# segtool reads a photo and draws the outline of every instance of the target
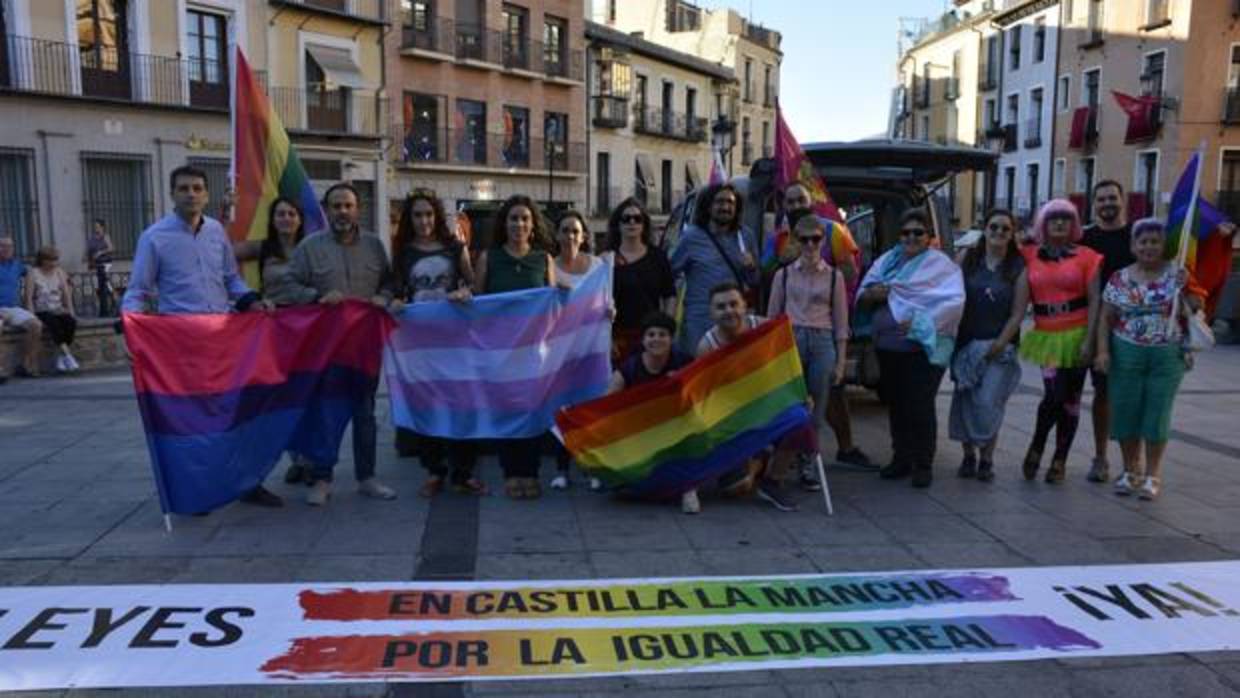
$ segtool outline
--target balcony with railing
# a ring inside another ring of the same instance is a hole
[[[593,125],[602,128],[623,128],[628,125],[629,115],[629,99],[610,95],[596,95],[591,98],[593,109]]]
[[[693,142],[707,142],[709,132],[707,119],[686,114],[654,107],[637,110],[634,128],[635,133]]]
[[[3,36],[5,59],[0,71],[0,90],[43,95],[104,100],[139,104],[227,111],[229,105],[228,70],[226,64],[203,60],[191,61],[177,58],[106,49],[83,50],[79,45],[18,36]]]
[[[1025,125],[1025,130],[1024,147],[1028,149],[1040,148],[1042,144],[1042,120],[1038,118],[1031,118],[1026,120]]]
[[[290,7],[332,16],[365,21],[371,23],[381,23],[386,19],[385,8],[385,0],[269,0],[270,4],[277,7]]]
[[[1013,123],[1002,125],[1002,148],[1003,152],[1015,152],[1018,148],[1018,136],[1017,125]]]
[[[1240,87],[1231,87],[1224,90],[1223,101],[1223,111],[1221,120],[1223,124],[1232,125],[1240,125]]]
[[[587,157],[585,144],[578,142],[555,142],[553,148],[548,148],[543,138],[523,138],[500,134],[473,132],[463,129],[420,127],[416,125],[400,136],[403,142],[402,159],[406,165],[432,164],[487,168],[544,171],[551,170],[578,173],[585,172]]]
[[[954,101],[961,96],[961,92],[960,79],[957,77],[948,77],[944,84],[944,99],[948,101]]]
[[[527,77],[542,76],[579,82],[584,79],[584,55],[582,51],[548,44],[528,37],[517,37],[505,32],[488,29],[472,23],[457,23],[451,19],[433,18],[424,26],[419,27],[407,24],[402,27],[402,52],[406,55],[442,60],[449,57],[466,64],[479,63],[502,68]]]
[[[369,91],[345,89],[321,89],[273,86],[266,89],[272,106],[288,130],[327,135],[375,138],[383,135],[387,100]]]

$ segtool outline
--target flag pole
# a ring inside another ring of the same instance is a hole
[[[228,177],[229,197],[227,216],[227,223],[235,223],[235,215],[237,144],[236,104],[237,92],[237,68],[241,54],[240,47],[234,36],[231,47],[230,54],[232,59],[229,66],[229,82],[230,86],[229,97],[230,139],[230,161]]]
[[[1179,237],[1176,259],[1177,266],[1187,274],[1186,260],[1189,240],[1189,236],[1196,234],[1194,219],[1200,190],[1201,172],[1203,168],[1205,148],[1205,141],[1201,140],[1195,153],[1196,163],[1194,178],[1190,199],[1187,206]],[[1183,285],[1177,283],[1172,299],[1171,312],[1168,319],[1168,335],[1174,338],[1180,336],[1180,327],[1177,320]]]

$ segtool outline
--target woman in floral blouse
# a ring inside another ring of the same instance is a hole
[[[1095,366],[1099,371],[1109,373],[1111,416],[1110,437],[1120,442],[1125,471],[1114,484],[1116,495],[1136,494],[1143,500],[1153,500],[1160,492],[1162,458],[1168,438],[1173,401],[1186,368],[1191,368],[1192,355],[1183,348],[1181,325],[1169,322],[1175,304],[1183,317],[1202,305],[1199,298],[1183,294],[1185,273],[1163,258],[1166,235],[1162,222],[1148,217],[1133,225],[1131,245],[1137,262],[1114,273],[1104,288]],[[1141,467],[1141,442],[1145,442],[1145,469]],[[1181,302],[1173,303],[1178,294]]]

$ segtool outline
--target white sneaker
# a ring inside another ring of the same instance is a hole
[[[70,369],[66,360],[67,357],[63,355],[56,356],[55,368],[58,373],[67,373]]]
[[[318,481],[311,487],[306,496],[306,503],[311,506],[320,507],[324,506],[330,497],[331,491],[331,483],[324,481]]]
[[[598,478],[591,477],[589,480],[589,489],[592,491],[600,491],[602,488],[602,481]]]
[[[71,372],[76,372],[80,371],[80,366],[73,355],[70,353],[66,353],[64,356],[66,361],[66,365]]]
[[[1160,492],[1160,481],[1156,478],[1150,477],[1146,477],[1140,487],[1138,494],[1139,499],[1147,501],[1151,501],[1157,498]]]
[[[701,504],[696,490],[690,490],[682,495],[681,507],[684,514],[698,514],[701,510]]]
[[[1136,486],[1134,481],[1127,472],[1123,472],[1114,482],[1114,493],[1119,496],[1128,496],[1134,493]]]
[[[383,500],[393,500],[397,498],[397,493],[391,488],[381,483],[375,478],[371,477],[358,483],[358,490],[362,495],[373,498]]]
[[[565,474],[558,474],[550,481],[550,488],[554,490],[566,490],[568,487],[568,480]]]

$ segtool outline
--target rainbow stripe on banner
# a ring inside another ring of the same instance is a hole
[[[422,434],[453,438],[516,438],[542,435],[553,425],[555,412],[568,405],[594,398],[604,393],[610,376],[610,321],[608,313],[613,267],[600,263],[571,291],[555,288],[540,288],[476,297],[471,303],[425,302],[405,306],[397,331],[390,335],[385,370],[390,390],[394,424]]]
[[[133,358],[134,381],[163,512],[187,514],[208,511],[228,503],[261,484],[286,449],[297,452],[318,463],[335,463],[342,436],[360,396],[377,385],[383,337],[393,324],[387,313],[366,303],[351,300],[337,307],[305,306],[268,313],[213,315],[149,315],[129,313],[124,316],[125,339]]]
[[[782,436],[807,423],[806,392],[790,321],[782,316],[757,328],[673,375],[568,409],[556,417],[565,445],[583,469],[607,483],[645,497],[670,497],[729,471]]]
[[[495,629],[374,635],[321,636],[295,639],[287,652],[264,663],[260,669],[273,678],[286,680],[370,678],[441,679],[526,676],[623,675],[661,671],[728,670],[829,666],[864,657],[920,656],[960,662],[995,654],[1009,659],[1038,650],[1059,653],[1098,649],[1102,646],[1087,635],[1042,616],[1001,615],[827,623],[748,623],[732,625],[664,626],[616,628]]]
[[[244,54],[238,45],[235,55],[235,74],[233,94],[233,168],[235,195],[234,217],[229,226],[229,235],[234,242],[260,240],[267,236],[269,206],[280,195],[298,202],[304,216],[305,234],[309,234],[327,228],[327,222],[308,177],[278,115],[274,111],[263,90],[254,78]],[[247,269],[247,279],[256,289],[256,269]]]

